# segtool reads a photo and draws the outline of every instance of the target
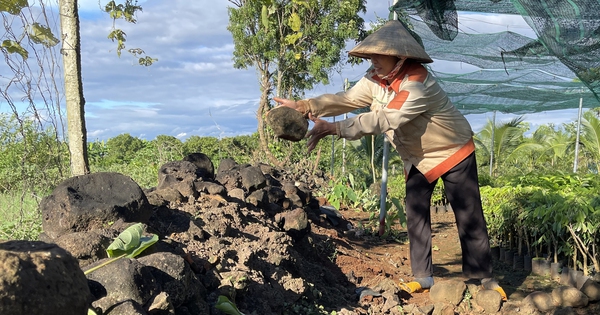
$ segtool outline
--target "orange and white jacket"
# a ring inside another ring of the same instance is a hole
[[[414,165],[431,183],[473,153],[475,148],[472,138],[473,134],[470,124],[452,103],[436,81],[420,63],[407,60],[390,85],[372,73],[368,73],[348,91],[335,94],[327,94],[301,101],[313,115],[318,117],[335,116],[361,108],[370,107],[370,111],[336,123],[337,133],[340,137],[352,140],[358,139],[363,136],[385,133],[403,160],[406,173]]]

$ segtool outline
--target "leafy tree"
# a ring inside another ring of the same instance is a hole
[[[600,119],[595,115],[593,111],[587,111],[583,114],[582,125],[582,133],[580,139],[581,143],[583,144],[583,148],[592,160],[595,167],[595,171],[597,172],[599,168],[598,166],[600,163]]]
[[[107,163],[126,163],[130,161],[135,157],[136,153],[140,150],[145,147],[144,141],[138,138],[132,136],[128,133],[124,133],[108,140],[106,144],[107,148],[107,153],[106,155]]]
[[[61,143],[57,143],[55,132],[52,128],[41,129],[32,121],[18,121],[15,115],[9,116],[5,114],[0,114],[0,192],[5,192],[13,189],[18,191],[22,188],[37,193],[45,193],[60,180],[64,179],[66,167],[65,162],[67,155],[66,147]]]
[[[197,152],[205,154],[210,157],[213,163],[220,158],[220,154],[221,150],[218,138],[214,137],[202,137],[194,135],[186,139],[183,145],[184,151],[184,155]]]
[[[268,148],[269,138],[266,132],[265,115],[271,107],[269,100],[275,90],[278,97],[301,97],[304,90],[313,88],[316,83],[327,84],[331,71],[343,61],[341,54],[345,48],[347,40],[358,40],[363,31],[363,19],[357,14],[365,9],[365,0],[328,1],[324,0],[264,0],[260,1],[238,0],[228,0],[235,6],[228,9],[229,20],[228,30],[232,33],[234,42],[234,67],[239,68],[255,67],[260,81],[261,93],[257,115],[261,149],[273,163],[279,164]]]
[[[159,159],[159,164],[164,164],[164,163],[178,160],[182,159],[184,155],[183,144],[180,140],[173,136],[162,135],[158,135],[151,143],[157,151]]]
[[[564,129],[556,129],[552,124],[541,126],[534,132],[533,137],[537,143],[541,145],[543,152],[537,158],[538,163],[537,164],[538,167],[543,167],[546,160],[544,157],[549,157],[550,160],[548,164],[551,170],[555,171],[557,169],[568,165],[567,160],[573,157],[575,140],[573,135]],[[563,171],[570,171],[566,167]]]
[[[94,165],[97,166],[108,164],[105,162],[107,155],[108,157],[108,152],[107,141],[101,141],[97,140],[92,142],[88,142],[88,149],[87,147],[89,162],[90,160],[90,166]]]
[[[490,120],[478,134],[474,138],[480,154],[480,163],[489,165],[490,158],[493,153],[492,173],[496,172],[499,164],[500,166],[515,155],[511,156],[512,152],[523,143],[523,135],[527,129],[523,124],[523,116],[519,116],[510,121],[505,123],[495,124]]]

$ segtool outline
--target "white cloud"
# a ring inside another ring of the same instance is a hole
[[[216,70],[220,69],[220,65],[214,63],[200,62],[198,63],[185,63],[184,62],[183,67],[185,71],[194,72],[213,72]]]

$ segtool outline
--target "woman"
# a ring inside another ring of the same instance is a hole
[[[354,140],[366,135],[386,134],[403,160],[406,179],[406,210],[411,264],[414,281],[400,284],[402,289],[410,293],[430,288],[434,284],[432,259],[430,207],[431,195],[439,177],[443,180],[446,195],[454,211],[461,244],[464,276],[471,279],[480,279],[484,288],[497,290],[506,301],[506,295],[492,277],[492,263],[486,223],[483,214],[479,190],[472,129],[466,119],[453,105],[446,94],[422,64],[433,61],[399,21],[389,21],[348,53],[353,56],[370,59],[373,67],[357,84],[347,91],[334,94],[325,94],[314,98],[296,101],[278,98],[273,99],[282,105],[298,110],[314,122],[314,127],[307,135],[309,152],[313,150],[320,139],[328,135]],[[318,117],[339,115],[362,107],[370,107],[370,111],[332,124]]]

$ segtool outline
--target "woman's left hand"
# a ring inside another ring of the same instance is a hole
[[[306,137],[309,138],[307,146],[309,154],[315,148],[319,141],[321,139],[329,135],[336,135],[336,127],[335,123],[331,123],[317,117],[312,116],[309,112],[308,117],[314,124],[313,128],[307,133]]]

